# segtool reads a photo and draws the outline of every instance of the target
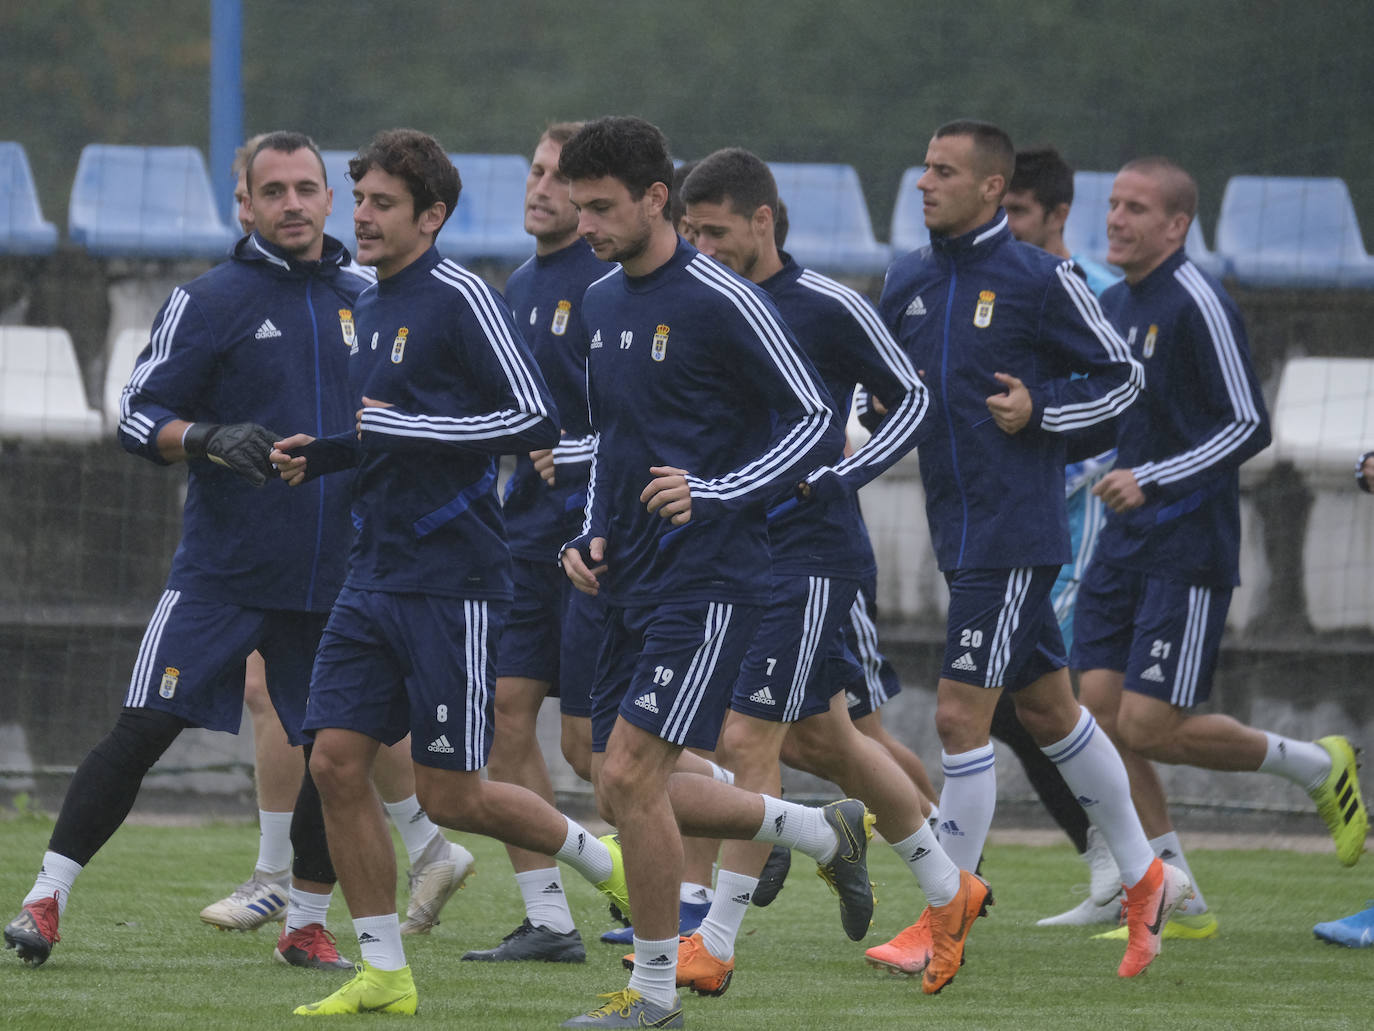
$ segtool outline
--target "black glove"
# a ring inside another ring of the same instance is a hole
[[[189,457],[204,457],[228,469],[260,488],[275,471],[269,459],[273,443],[280,438],[269,429],[254,423],[217,424],[197,421],[189,427],[183,437],[183,447]]]

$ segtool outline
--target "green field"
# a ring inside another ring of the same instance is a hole
[[[751,914],[738,948],[736,978],[725,997],[685,999],[686,1025],[726,1029],[871,1028],[1161,1029],[1166,1028],[1367,1028],[1374,1024],[1374,950],[1345,950],[1315,941],[1310,926],[1358,909],[1371,891],[1372,859],[1354,871],[1342,869],[1331,854],[1196,850],[1189,857],[1222,924],[1216,940],[1170,943],[1146,976],[1127,982],[1114,976],[1122,946],[1093,940],[1077,929],[1036,929],[1035,918],[1067,908],[1085,871],[1066,846],[989,845],[984,868],[998,900],[972,937],[964,970],[940,996],[924,997],[917,981],[873,971],[839,929],[836,903],[802,857],[775,905]],[[0,953],[0,1026],[33,1028],[265,1028],[291,1025],[293,1006],[326,995],[345,978],[280,966],[272,960],[275,932],[228,933],[200,924],[197,911],[247,875],[256,854],[256,835],[249,825],[216,824],[192,827],[126,826],[82,874],[61,927],[63,939],[46,965],[30,971],[10,953]],[[596,1003],[596,994],[624,986],[619,951],[595,939],[610,924],[598,893],[568,869],[563,876],[590,954],[585,965],[491,965],[458,962],[463,950],[492,945],[524,915],[501,848],[487,839],[463,838],[478,858],[478,868],[430,937],[406,940],[420,995],[420,1014],[406,1025],[417,1028],[549,1028]],[[10,918],[28,889],[51,828],[48,820],[31,816],[0,820],[0,917]],[[876,846],[872,867],[879,903],[868,945],[884,941],[913,919],[920,900],[914,884],[889,848]],[[330,921],[345,954],[356,959],[345,907],[337,893]],[[367,1016],[367,1026],[405,1018]]]

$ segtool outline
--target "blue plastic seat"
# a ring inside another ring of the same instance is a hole
[[[443,256],[460,262],[489,261],[513,265],[521,263],[534,253],[534,239],[524,231],[524,193],[530,164],[522,155],[455,153],[448,155],[459,171],[462,187],[456,209],[439,234],[437,245]]]
[[[785,247],[801,265],[838,276],[862,277],[882,275],[891,257],[891,249],[875,239],[867,207],[857,173],[852,166],[842,164],[770,163],[782,201],[786,205],[790,227]]]
[[[1236,176],[1229,180],[1225,191],[1217,231],[1217,249],[1229,261],[1239,282],[1255,286],[1322,287],[1374,287],[1374,259],[1366,252],[1348,189],[1342,178]]]
[[[900,182],[893,212],[890,236],[892,253],[894,257],[916,250],[927,245],[929,241],[929,231],[925,224],[923,210],[923,196],[916,185],[924,170],[924,166],[915,166],[906,169]]]
[[[0,142],[0,254],[21,255],[46,255],[55,251],[57,243],[57,230],[54,224],[45,220],[42,215],[34,181],[27,157],[22,145],[16,142]]]
[[[221,220],[200,151],[192,147],[150,147],[92,144],[82,149],[69,206],[69,236],[93,256],[162,259],[202,258],[215,259],[224,257],[237,235]]]

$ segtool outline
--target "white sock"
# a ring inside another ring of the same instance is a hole
[[[374,968],[384,971],[397,971],[407,966],[399,926],[398,914],[393,913],[385,915],[357,918],[352,921],[362,958]]]
[[[736,780],[732,771],[728,770],[711,760],[704,760],[709,763],[712,769],[712,776],[714,780],[733,785]]]
[[[992,820],[996,801],[995,755],[993,745],[989,744],[958,754],[941,753],[944,784],[939,802],[940,816],[938,827],[939,841],[950,858],[962,870],[976,870]]]
[[[827,822],[821,809],[802,806],[767,795],[762,795],[764,806],[764,819],[753,840],[780,844],[803,853],[821,863],[827,862],[839,849],[838,836]]]
[[[325,925],[332,893],[322,894],[307,892],[293,884],[290,889],[287,915],[285,919],[285,931],[290,932],[312,924]]]
[[[1143,830],[1131,799],[1128,776],[1119,754],[1088,711],[1080,707],[1080,715],[1073,731],[1065,738],[1041,749],[1056,764],[1063,778],[1083,806],[1093,825],[1097,827],[1118,865],[1124,884],[1133,886],[1144,875],[1155,857]]]
[[[24,905],[57,895],[59,916],[64,912],[76,877],[83,869],[82,865],[67,857],[51,851],[45,851],[40,870],[30,891],[23,900]]]
[[[566,841],[553,858],[567,863],[594,885],[602,883],[610,877],[613,871],[613,865],[608,847],[578,823],[565,817],[568,828]]]
[[[931,906],[942,906],[953,900],[960,887],[960,870],[941,846],[934,832],[923,819],[915,833],[900,841],[891,843],[891,847],[902,859],[912,872]]]
[[[290,833],[293,811],[276,812],[259,809],[260,838],[258,858],[255,867],[256,871],[267,874],[279,874],[290,869],[293,852]]]
[[[1323,747],[1313,742],[1283,737],[1266,731],[1267,751],[1258,771],[1279,775],[1310,792],[1321,785],[1330,773],[1332,766],[1331,756]]]
[[[412,865],[416,863],[425,849],[436,835],[440,833],[439,829],[428,817],[420,805],[416,796],[412,796],[396,803],[385,802],[385,807],[395,827],[400,834]]]
[[[556,933],[567,934],[574,929],[575,925],[563,887],[559,867],[553,867],[515,873],[515,878],[523,899],[527,917],[532,925],[545,927]]]
[[[634,937],[634,967],[629,982],[629,987],[639,992],[650,1003],[663,1007],[672,1007],[678,999],[676,984],[676,973],[678,949],[678,938],[675,934],[672,938],[659,941]]]
[[[1186,872],[1196,894],[1179,909],[1179,914],[1191,916],[1206,912],[1208,908],[1197,881],[1189,865],[1176,832],[1172,831],[1149,840],[1150,847],[1161,860]]]
[[[680,894],[680,902],[696,904],[711,903],[714,899],[714,892],[710,886],[685,881],[681,883]]]
[[[722,869],[717,876],[717,891],[710,910],[698,930],[708,951],[719,960],[726,961],[733,957],[734,944],[749,908],[752,896],[758,882],[758,878]]]

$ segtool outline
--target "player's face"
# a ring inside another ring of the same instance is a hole
[[[421,212],[416,212],[413,197],[405,180],[374,166],[354,186],[354,222],[358,263],[376,267],[379,279],[384,279],[402,270],[428,250],[443,221],[444,205],[440,202]]]
[[[1141,171],[1127,170],[1118,174],[1114,181],[1108,204],[1107,227],[1108,246],[1107,261],[1121,268],[1130,282],[1135,282],[1149,274],[1182,245],[1189,223],[1187,216],[1181,213],[1169,213],[1162,184],[1154,177]]]
[[[652,239],[654,219],[662,219],[661,210],[654,207],[649,191],[638,200],[633,199],[627,186],[614,176],[575,180],[570,183],[570,200],[578,210],[578,232],[589,244],[598,258],[604,261],[627,263],[645,253]]]
[[[1002,206],[1008,217],[1009,228],[1014,237],[1019,240],[1046,250],[1051,233],[1046,210],[1036,199],[1034,194],[1031,190],[1013,191],[1009,190],[1002,199]]]
[[[957,236],[970,231],[989,219],[996,210],[996,190],[989,186],[989,177],[981,175],[976,164],[973,137],[956,135],[932,138],[925,157],[926,169],[917,184],[923,195],[923,211],[926,225],[931,231],[950,236]]]
[[[257,153],[251,164],[252,187],[250,197],[251,214],[255,227],[265,239],[301,260],[318,260],[322,252],[324,222],[332,207],[332,191],[325,186],[325,173],[320,159],[308,148],[302,147],[290,152],[266,149]]]
[[[242,230],[246,234],[252,233],[254,226],[254,217],[248,193],[246,181],[246,167],[239,172],[234,192],[234,197],[237,207],[236,216]]]
[[[524,229],[547,251],[558,250],[572,242],[577,234],[578,214],[569,197],[569,180],[558,172],[558,162],[563,145],[545,137],[539,144],[533,156],[525,190]]]
[[[764,219],[745,216],[736,212],[728,199],[723,203],[704,202],[688,205],[685,219],[695,231],[695,238],[691,241],[704,253],[720,262],[745,278],[753,279],[761,254],[761,230],[759,225]],[[767,230],[771,235],[771,224]]]

